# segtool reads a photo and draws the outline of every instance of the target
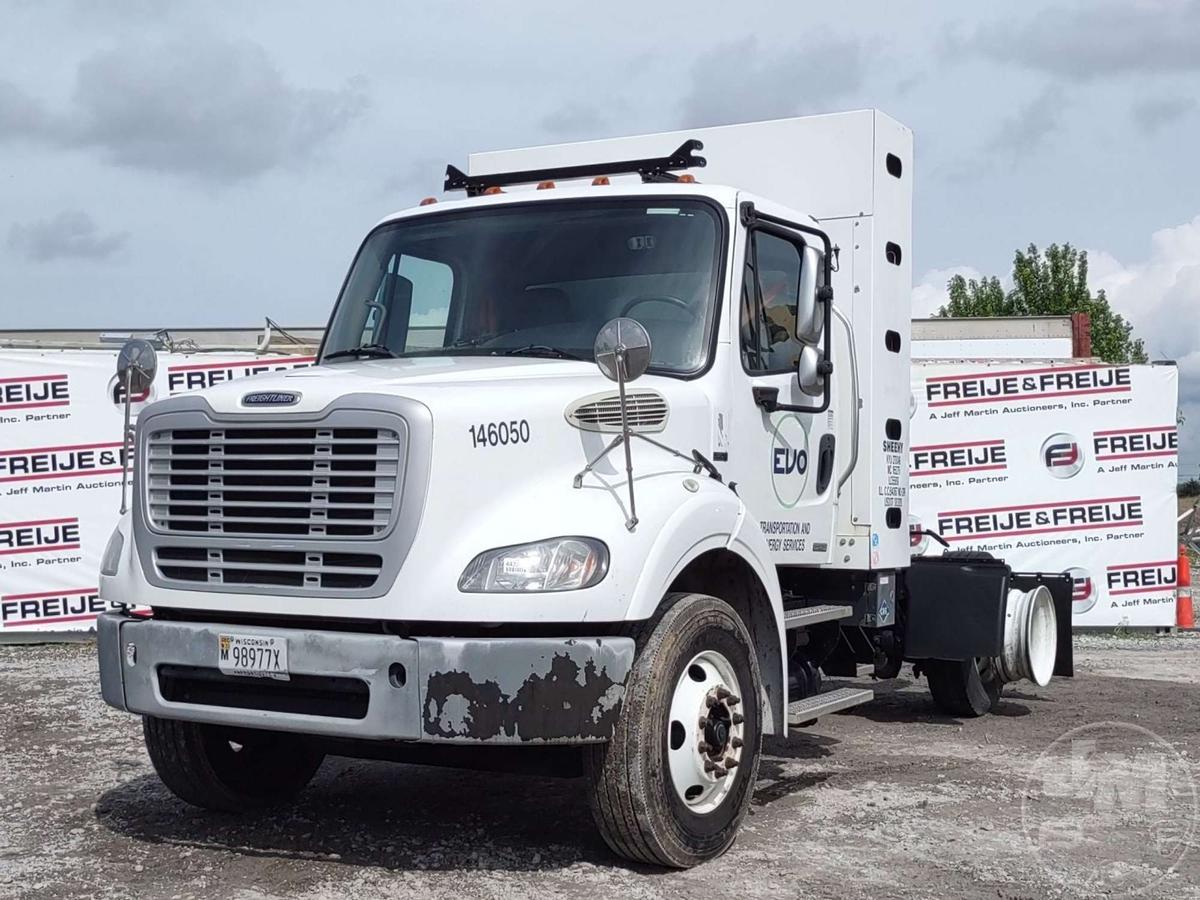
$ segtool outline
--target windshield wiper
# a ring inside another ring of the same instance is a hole
[[[574,353],[555,347],[535,344],[521,347],[498,350],[492,355],[498,354],[508,356],[522,356],[545,357],[576,360],[582,360],[582,357]]]
[[[353,356],[366,356],[372,358],[397,358],[397,354],[385,346],[377,343],[371,343],[352,348],[344,349],[325,354],[324,360]]]

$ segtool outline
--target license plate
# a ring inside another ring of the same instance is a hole
[[[235,676],[269,678],[280,680],[289,680],[287,652],[287,642],[285,638],[248,634],[218,634],[218,667],[222,673]]]

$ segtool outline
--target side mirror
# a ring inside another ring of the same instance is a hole
[[[818,299],[818,282],[823,263],[820,252],[812,246],[806,246],[803,251],[800,279],[798,290],[795,325],[795,338],[806,344],[818,344],[825,323],[824,306]]]
[[[157,356],[153,346],[147,341],[140,339],[131,339],[122,346],[118,356],[116,370],[119,382],[124,387],[127,404],[132,394],[145,394],[154,381],[157,369]]]
[[[610,380],[617,382],[619,393],[622,433],[618,441],[624,445],[624,449],[629,500],[629,508],[626,524],[628,530],[633,532],[638,522],[630,441],[629,411],[627,405],[626,384],[642,376],[649,367],[651,354],[651,341],[648,333],[641,323],[629,317],[618,317],[607,322],[598,332],[594,346],[595,360],[603,375]],[[612,449],[617,445],[614,441],[604,452]]]
[[[651,355],[651,341],[648,333],[641,323],[629,317],[620,317],[611,320],[602,327],[597,335],[594,346],[594,358],[602,373],[610,380],[623,384],[635,380],[643,375],[649,367]]]
[[[122,454],[122,488],[120,514],[124,515],[127,511],[127,484],[131,443],[130,427],[132,399],[134,395],[142,396],[148,393],[157,372],[157,355],[152,345],[147,341],[140,339],[131,339],[123,345],[118,355],[116,370],[118,381],[124,392],[124,424]]]

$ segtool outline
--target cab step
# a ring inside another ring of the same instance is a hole
[[[874,698],[874,691],[869,689],[853,688],[839,688],[790,703],[788,707],[789,724],[808,722],[823,715],[827,715],[869,702]]]
[[[853,615],[853,607],[848,605],[839,605],[823,604],[789,610],[785,610],[784,615],[785,630],[808,626],[823,622],[843,619]]]

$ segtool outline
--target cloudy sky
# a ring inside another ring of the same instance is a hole
[[[289,324],[322,324],[361,234],[384,214],[440,190],[443,165],[479,150],[876,106],[911,126],[916,134],[915,314],[935,310],[953,272],[1007,275],[1015,247],[1069,241],[1091,253],[1092,280],[1136,326],[1153,357],[1179,360],[1185,413],[1185,471],[1200,469],[1200,0],[1091,0],[993,5],[934,2],[820,4],[793,0],[736,5],[698,0],[667,13],[622,0],[581,7],[560,2],[423,4],[396,2],[113,2],[0,0],[0,328],[251,325],[267,315]]]

